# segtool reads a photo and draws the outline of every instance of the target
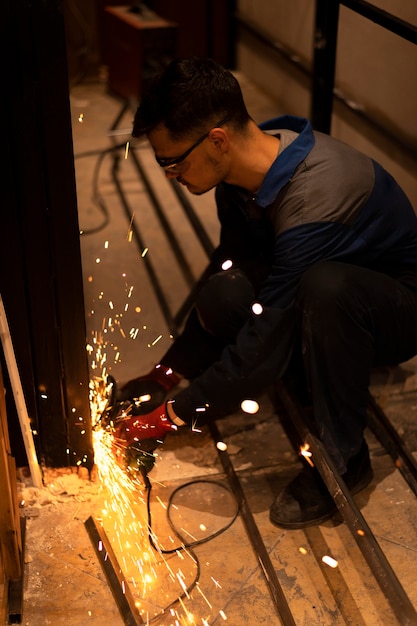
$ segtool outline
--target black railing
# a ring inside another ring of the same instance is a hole
[[[414,159],[417,157],[417,144],[412,138],[396,132],[356,103],[354,99],[335,88],[335,80],[337,36],[340,14],[339,7],[342,5],[407,41],[417,45],[417,27],[362,0],[316,0],[316,8],[314,38],[314,54],[313,63],[311,67],[306,60],[301,59],[295,50],[291,50],[287,45],[276,38],[272,39],[261,27],[242,13],[237,13],[235,17],[238,27],[290,66],[301,80],[308,81],[308,88],[311,94],[310,117],[314,128],[323,132],[330,133],[333,108],[335,101],[340,104],[351,113],[379,133],[383,135],[408,156]]]
[[[316,12],[314,46],[314,59],[312,71],[313,82],[312,87],[311,118],[313,126],[319,130],[329,133],[331,128],[331,122],[334,94],[334,84],[336,60],[337,36],[339,21],[339,6],[342,5],[370,20],[385,29],[412,43],[417,45],[417,27],[410,24],[385,11],[378,8],[363,0],[316,0]],[[349,106],[349,100],[341,98],[342,102],[357,114],[359,110]],[[417,149],[413,148],[416,156]],[[408,151],[410,146],[406,146]]]

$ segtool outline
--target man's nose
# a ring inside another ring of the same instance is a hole
[[[179,174],[179,173],[172,172],[168,170],[166,170],[165,173],[167,178],[169,179],[178,178]]]

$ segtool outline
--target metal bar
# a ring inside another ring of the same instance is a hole
[[[196,290],[195,286],[188,295],[182,304],[180,308],[176,314],[174,318],[175,323],[179,329],[181,327],[186,317],[191,310],[194,304],[195,300]]]
[[[159,304],[171,334],[176,337],[185,317],[192,307],[194,296],[200,282],[205,277],[205,271],[198,281],[192,277],[192,283],[190,284],[191,276],[188,269],[185,277],[192,288],[188,296],[180,308],[176,315],[172,315],[170,310],[161,285],[152,264],[146,255],[144,258],[145,265],[151,280]],[[200,241],[208,256],[210,255],[214,248],[199,219],[190,203],[189,203],[180,189],[178,183],[173,187],[176,192],[184,210]],[[131,224],[133,235],[141,251],[145,248],[145,244],[137,227],[133,219],[133,215],[120,182],[117,175],[117,158],[115,158],[113,168],[113,178],[122,203],[128,218]],[[148,193],[154,196],[154,194],[151,184],[146,176],[144,171],[135,154],[133,157],[138,167],[140,175],[146,178],[147,182],[145,186]],[[178,261],[177,249],[179,245],[174,235],[169,241],[174,248],[174,252]],[[157,212],[157,216],[161,219],[165,220],[161,207]],[[180,262],[180,267],[184,272],[184,264]],[[181,252],[179,258],[184,258]],[[172,244],[176,241],[176,245]]]
[[[169,179],[173,189],[176,194],[185,213],[195,233],[207,256],[210,257],[213,252],[215,247],[207,234],[203,225],[190,201],[181,188],[178,182],[174,179]]]
[[[339,15],[339,2],[334,0],[316,0],[316,13],[315,20],[313,74],[311,108],[311,120],[314,128],[325,133],[330,134],[331,125],[336,58],[337,38]]]
[[[285,626],[296,626],[295,622],[277,577],[276,573],[251,511],[238,477],[234,470],[227,451],[217,449],[221,462],[226,473],[232,490],[237,500],[248,537],[251,543],[259,562],[274,605],[281,622]],[[215,423],[210,423],[209,428],[214,441],[221,441],[221,436]]]
[[[353,11],[374,22],[380,26],[405,39],[417,45],[417,27],[399,18],[394,15],[375,6],[364,0],[339,0],[340,3]]]
[[[166,217],[159,201],[155,193],[151,183],[135,151],[130,149],[129,153],[141,178],[147,193],[154,207],[155,212],[166,235],[170,246],[174,254],[183,273],[185,279],[189,287],[193,286],[195,282],[194,276],[191,271],[190,266],[185,256],[179,243],[178,239]]]
[[[370,394],[368,406],[369,408],[369,426],[384,447],[391,456],[395,464],[416,496],[417,494],[417,463],[410,451],[406,447],[400,436],[392,425],[382,409],[378,404],[374,397]]]
[[[164,293],[152,264],[147,255],[144,255],[143,259],[156,296],[170,333],[175,336],[179,333],[173,317],[171,313],[166,299]],[[141,251],[144,251],[145,245],[139,231],[133,219],[134,216],[128,203],[117,175],[117,160],[115,160],[112,167],[113,180],[120,197],[124,209],[131,225],[133,235]]]
[[[117,114],[113,122],[110,127],[110,131],[112,138],[113,136],[113,131],[117,131],[116,130],[124,115],[127,112],[131,106],[131,102],[128,100],[124,100],[121,108]]]
[[[188,263],[183,253],[177,238],[165,216],[164,212],[150,181],[135,151],[130,149],[129,154],[152,202],[157,216],[167,236],[169,243],[175,255],[188,285],[191,289],[190,293],[175,316],[171,314],[168,304],[153,267],[145,256],[145,265],[153,283],[156,295],[166,321],[172,335],[176,336],[187,314],[191,308],[196,290],[205,274],[197,281],[192,274]],[[207,256],[210,257],[214,249],[213,245],[192,205],[180,187],[176,180],[168,179],[188,220]],[[118,155],[114,155],[113,178],[126,213],[132,225],[132,232],[141,250],[146,247],[133,220],[133,214],[130,208],[121,184],[117,176]],[[119,123],[129,106],[126,100],[111,127],[111,131],[115,131]]]
[[[283,383],[279,382],[277,386],[278,395],[301,437],[309,445],[315,465],[326,485],[339,511],[357,543],[369,567],[392,609],[401,626],[408,626],[417,625],[417,614],[413,606],[361,513],[357,507],[349,491],[320,440],[308,431],[302,415],[302,410]]]
[[[209,265],[203,272],[200,278],[197,282],[184,301],[174,318],[176,324],[178,328],[180,328],[185,319],[185,318],[192,308],[194,304],[196,295],[199,289],[201,284],[205,282],[211,274],[211,269]]]
[[[97,556],[99,560],[120,612],[126,626],[137,626],[145,623],[139,613],[129,587],[128,583],[124,577],[115,555],[103,528],[97,524],[91,515],[84,524],[89,535]]]

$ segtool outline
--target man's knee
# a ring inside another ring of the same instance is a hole
[[[303,345],[312,341],[322,342],[331,340],[336,343],[342,337],[355,336],[359,333],[367,333],[372,331],[372,321],[370,313],[369,293],[372,287],[361,268],[344,263],[332,262],[326,262],[313,265],[303,276],[298,289],[295,308],[296,314],[297,326],[301,335]]]
[[[345,264],[334,262],[322,262],[314,265],[305,272],[301,279],[297,294],[297,303],[303,307],[307,306],[322,309],[327,307],[333,303],[336,303],[347,294],[348,272],[348,268]]]
[[[240,269],[232,269],[212,275],[196,297],[196,308],[200,322],[207,331],[217,337],[228,340],[232,339],[249,316],[250,307],[254,300],[255,296],[253,287],[248,279]]]

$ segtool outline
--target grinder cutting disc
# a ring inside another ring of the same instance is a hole
[[[134,473],[139,472],[143,476],[148,474],[152,469],[155,463],[155,457],[153,452],[148,452],[140,451],[134,448],[134,446],[129,446],[126,450],[125,458],[127,470]]]

